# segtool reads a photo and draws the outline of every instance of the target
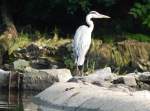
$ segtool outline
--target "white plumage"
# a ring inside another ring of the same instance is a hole
[[[84,25],[80,26],[76,31],[74,36],[73,47],[74,54],[75,58],[75,62],[77,66],[82,66],[84,64],[85,58],[86,55],[91,43],[91,35],[94,27],[93,20],[92,22],[91,18],[110,18],[110,17],[105,15],[99,14],[99,13],[95,11],[91,11],[86,17],[86,21],[88,25],[89,26]]]
[[[83,65],[84,64],[85,56],[90,46],[91,40],[91,32],[88,28],[87,26],[83,25],[84,26],[80,26],[77,30],[75,35],[76,39],[75,38],[73,43],[74,49],[75,59],[75,63],[79,66],[79,65]]]

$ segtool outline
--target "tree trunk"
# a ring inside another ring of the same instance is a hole
[[[10,10],[8,4],[11,1],[5,0],[1,0],[0,3],[1,1],[1,5],[0,9],[1,13],[2,21],[5,27],[3,32],[1,36],[0,34],[0,68],[1,66],[1,65],[7,63],[9,59],[8,52],[10,47],[11,47],[10,45],[14,39],[15,38],[19,35],[18,34],[16,28],[12,19]]]
[[[2,0],[1,3],[1,12],[2,20],[5,25],[6,28],[3,34],[6,36],[4,37],[8,37],[10,39],[17,37],[18,35],[16,28],[13,21],[8,7],[8,3],[7,2],[9,1],[5,0]]]

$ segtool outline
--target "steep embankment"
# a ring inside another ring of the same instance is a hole
[[[117,71],[122,73],[125,72],[132,72],[136,70],[141,71],[150,71],[150,44],[145,42],[140,42],[133,40],[126,40],[121,42],[111,43],[113,44],[104,43],[103,44],[101,40],[93,40],[92,43],[91,47],[87,55],[85,65],[85,71],[90,71],[96,69],[102,68],[106,66],[110,66],[111,67],[113,71]],[[35,47],[38,48],[38,56],[36,57],[33,58],[38,58],[45,57],[47,61],[51,61],[50,64],[55,63],[59,69],[61,67],[66,67],[72,70],[74,69],[74,62],[72,54],[71,40],[67,40],[67,42],[62,43],[62,39],[56,41],[52,40],[46,40],[50,42],[49,43],[45,42],[45,45],[43,41],[42,43],[42,47],[38,42],[35,41],[32,46],[32,44],[26,45],[28,47],[20,48],[18,49],[20,50],[16,50],[11,54],[17,59],[19,58],[29,60],[32,62],[32,57],[29,57],[29,55],[35,55],[33,54],[29,54],[35,52]],[[31,52],[27,50],[30,48]],[[57,42],[58,43],[60,44],[58,46]]]
[[[92,46],[89,53],[88,59],[90,62],[91,63],[95,61],[95,68],[97,68],[102,67],[107,65],[112,67],[114,70],[119,71],[125,72],[126,71],[136,71],[134,70],[143,71],[150,71],[150,44],[145,42],[140,42],[133,40],[125,40],[125,41],[114,43],[116,44],[110,44],[102,43],[96,46],[94,45],[96,44],[92,45]]]

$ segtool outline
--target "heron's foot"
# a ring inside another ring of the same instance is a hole
[[[81,75],[82,78],[84,76],[84,72],[82,71],[80,71]]]
[[[79,71],[79,75],[83,77],[84,76],[83,67],[81,64],[80,66],[78,66]]]
[[[78,76],[82,76],[82,74],[80,70],[77,70],[76,75]]]
[[[77,76],[81,76],[79,77],[84,76],[83,72],[79,70],[75,70],[74,75]]]

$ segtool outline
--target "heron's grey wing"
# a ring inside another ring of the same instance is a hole
[[[85,30],[87,29],[87,26],[83,26],[85,25],[81,26],[76,30],[76,32],[74,38],[73,45],[74,51],[76,55],[79,55],[79,49],[81,49],[83,40],[82,41],[84,34],[85,32],[86,34]]]
[[[89,31],[87,26],[80,26],[77,30],[75,35],[74,38],[74,51],[77,58],[78,58],[77,63],[77,64],[82,65],[84,62],[85,56],[89,48],[91,41],[91,33]]]

